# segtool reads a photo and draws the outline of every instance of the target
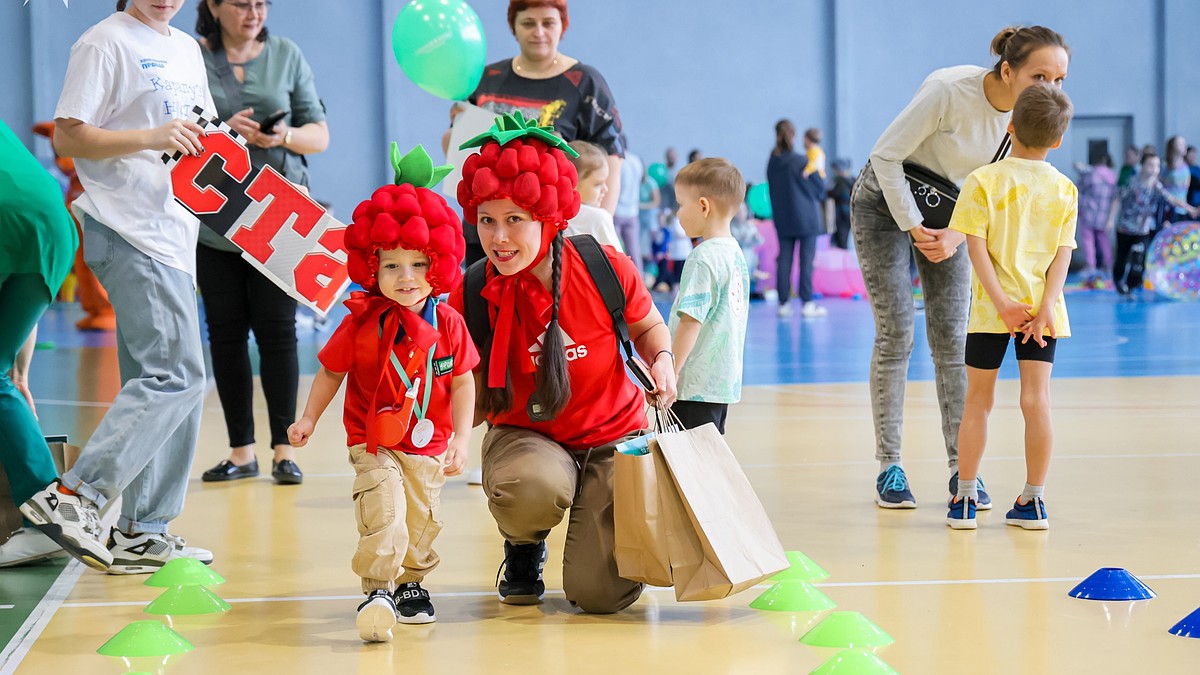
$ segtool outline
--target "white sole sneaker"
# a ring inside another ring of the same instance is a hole
[[[357,613],[356,624],[361,639],[366,642],[389,642],[393,639],[392,631],[397,623],[397,618],[394,605],[383,599],[373,599],[365,604]]]
[[[946,518],[947,525],[952,529],[959,530],[977,530],[977,524],[976,519],[964,519]]]
[[[875,500],[876,504],[881,508],[888,509],[916,509],[916,502],[908,500],[900,502],[886,502],[876,495]]]
[[[19,507],[20,512],[40,531],[56,543],[65,551],[87,566],[100,571],[106,571],[114,560],[104,543],[102,534],[93,535],[86,530],[85,522],[89,519],[80,512],[90,509],[95,512],[94,505],[77,495],[67,495],[56,490],[61,483],[57,479],[45,489],[41,490]],[[95,527],[99,528],[99,516],[94,512]]]
[[[1006,525],[1019,527],[1026,530],[1032,530],[1036,531],[1049,529],[1049,523],[1047,519],[1034,520],[1016,519],[1006,519]]]
[[[397,614],[396,621],[401,624],[414,625],[418,625],[435,623],[437,620],[435,615],[422,612],[410,617],[401,614]]]
[[[12,537],[0,547],[0,568],[16,567],[67,555],[66,551],[54,541],[36,528],[23,528],[14,532]]]

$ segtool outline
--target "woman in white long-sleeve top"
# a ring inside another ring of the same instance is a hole
[[[1069,51],[1062,36],[1046,27],[1005,28],[994,37],[991,47],[998,60],[992,69],[970,65],[939,69],[928,76],[907,106],[880,136],[852,192],[851,215],[854,239],[875,320],[876,334],[869,378],[880,472],[876,484],[876,503],[883,508],[914,508],[916,503],[901,464],[901,431],[907,373],[914,335],[914,309],[909,271],[910,253],[915,246],[917,265],[924,291],[927,332],[934,364],[943,435],[951,473],[949,492],[954,496],[957,486],[957,439],[966,386],[964,349],[970,298],[970,265],[967,255],[956,255],[966,239],[960,232],[928,227],[909,188],[902,164],[913,161],[958,186],[971,171],[999,157],[1014,102],[1022,90],[1035,83],[1048,82],[1061,86],[1069,64]],[[990,500],[981,488],[979,509],[990,508]]]

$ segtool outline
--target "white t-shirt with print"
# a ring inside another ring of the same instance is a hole
[[[117,12],[93,26],[73,45],[63,89],[55,111],[55,119],[74,119],[105,130],[118,131],[157,128],[175,118],[185,118],[196,105],[215,111],[208,85],[207,74],[198,42],[187,33],[171,27],[169,36],[163,35],[124,12]],[[162,151],[144,150],[128,155],[100,160],[76,159],[75,165],[86,192],[71,205],[109,227],[150,258],[195,276],[195,253],[199,221],[173,199],[169,168],[161,162]]]
[[[687,258],[676,297],[669,316],[669,327],[673,336],[677,331],[681,315],[687,315],[701,323],[699,335],[679,374],[677,386],[679,400],[730,404],[740,402],[743,367],[743,358],[749,303],[749,273],[740,245],[730,236],[701,241]]]
[[[624,253],[623,247],[619,238],[616,233],[612,214],[601,208],[584,204],[580,206],[579,213],[569,221],[564,234],[568,236],[582,234],[592,235],[599,243],[612,246],[617,250]]]

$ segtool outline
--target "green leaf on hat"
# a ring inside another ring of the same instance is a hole
[[[537,120],[533,119],[526,120],[520,110],[497,117],[492,127],[486,132],[469,140],[460,146],[460,150],[480,147],[492,140],[502,145],[519,138],[532,138],[543,141],[552,148],[558,148],[570,157],[579,157],[578,153],[572,148],[556,133],[553,126],[539,126]]]
[[[453,170],[451,165],[434,166],[431,158],[420,144],[402,156],[397,142],[392,142],[390,148],[390,162],[393,168],[395,176],[394,185],[410,184],[416,187],[432,188]]]

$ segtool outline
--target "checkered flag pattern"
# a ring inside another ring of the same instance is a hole
[[[214,114],[208,112],[200,106],[194,106],[188,119],[194,122],[206,131],[217,130],[224,131],[245,146],[245,141],[240,135]],[[162,153],[161,158],[164,164],[172,167],[184,156],[180,150],[173,153]]]

